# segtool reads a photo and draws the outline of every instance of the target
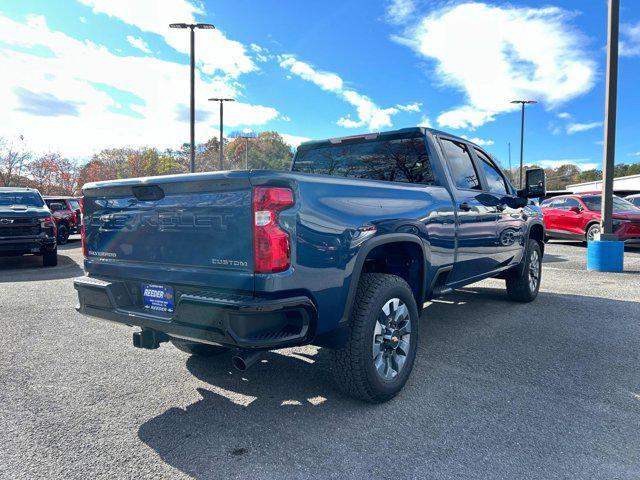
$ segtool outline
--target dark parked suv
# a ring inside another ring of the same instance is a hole
[[[68,239],[71,234],[80,234],[81,228],[81,211],[79,199],[74,197],[62,196],[57,197],[47,196],[44,200],[52,213],[57,226],[57,244],[62,245],[67,243]]]
[[[56,225],[52,215],[37,189],[25,188],[0,187],[0,256],[12,256],[29,254],[42,255],[44,266],[57,266]]]

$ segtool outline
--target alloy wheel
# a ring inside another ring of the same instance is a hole
[[[541,265],[540,264],[540,257],[537,250],[532,250],[530,254],[529,269],[529,286],[531,291],[535,292],[539,282],[540,276]]]
[[[379,313],[374,330],[372,350],[374,365],[379,376],[385,380],[393,380],[402,370],[409,354],[411,338],[411,320],[408,308],[399,298],[393,298],[386,302]]]
[[[594,241],[596,236],[600,231],[600,227],[597,225],[590,227],[587,233],[587,240],[590,241]]]

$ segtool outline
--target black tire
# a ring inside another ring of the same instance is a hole
[[[50,251],[45,250],[43,253],[42,257],[43,261],[43,266],[46,267],[53,267],[57,266],[58,263],[57,248],[54,249]]]
[[[388,274],[373,273],[361,275],[350,318],[349,335],[346,345],[333,351],[333,374],[339,388],[348,395],[367,402],[378,403],[389,400],[398,394],[404,386],[412,370],[417,349],[419,326],[419,314],[413,294],[408,284],[400,277]],[[389,359],[389,364],[394,365],[399,369],[392,378],[386,378],[385,362]],[[400,302],[387,315],[383,309],[396,300]],[[401,311],[405,322],[395,323],[390,317],[401,318]],[[401,333],[400,325],[407,325],[408,318],[408,333]],[[396,359],[405,356],[401,366]],[[394,334],[390,332],[386,325],[391,325]],[[388,348],[394,349],[388,356]],[[380,321],[380,319],[387,322],[384,326]],[[379,349],[376,357],[374,349]],[[380,371],[380,362],[384,371]],[[402,310],[402,303],[407,308]],[[384,333],[376,334],[379,330]]]
[[[65,245],[68,241],[70,233],[69,229],[66,225],[62,224],[58,226],[57,239],[57,244],[60,245]]]
[[[539,291],[542,275],[542,255],[539,243],[535,240],[529,238],[525,253],[525,257],[520,265],[513,270],[506,280],[507,293],[511,300],[524,303],[533,301],[537,296]],[[537,263],[537,267],[533,263]]]
[[[229,349],[225,347],[204,344],[177,339],[171,339],[171,343],[178,349],[188,354],[203,357],[212,357],[226,353]]]

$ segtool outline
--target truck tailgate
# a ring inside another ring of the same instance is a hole
[[[251,186],[247,172],[223,172],[221,173],[182,175],[89,184],[84,187],[85,242],[87,254],[86,269],[90,275],[125,279],[146,280],[162,284],[175,283],[232,290],[253,291],[253,270]]]

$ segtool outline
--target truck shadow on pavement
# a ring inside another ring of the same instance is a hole
[[[601,298],[541,292],[535,304],[509,303],[503,288],[466,288],[427,305],[422,316],[418,355],[412,376],[400,396],[384,405],[368,405],[342,396],[332,385],[328,350],[309,348],[265,355],[264,361],[243,374],[231,370],[229,355],[213,359],[188,358],[187,369],[204,384],[197,389],[201,399],[185,407],[175,406],[140,425],[137,435],[169,465],[194,478],[283,478],[287,477],[386,478],[392,470],[397,478],[454,477],[542,478],[575,476],[580,472],[606,476],[633,471],[638,452],[636,427],[640,414],[640,378],[637,374],[637,340],[640,330],[637,320],[637,303]]]
[[[70,257],[59,252],[58,255],[58,265],[55,267],[42,267],[42,257],[38,256],[30,255],[15,257],[0,257],[0,283],[8,283],[55,280],[77,277],[83,275],[83,268]]]

